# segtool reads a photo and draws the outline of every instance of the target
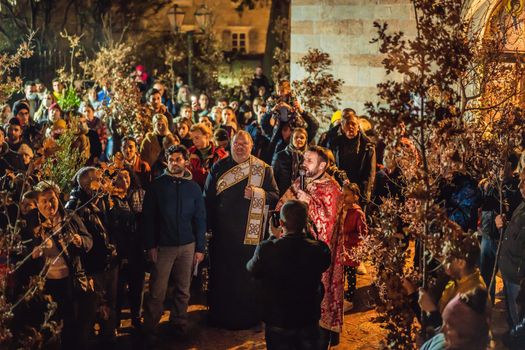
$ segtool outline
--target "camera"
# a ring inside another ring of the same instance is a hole
[[[272,211],[271,214],[271,222],[272,226],[277,227],[281,226],[280,225],[280,211]]]

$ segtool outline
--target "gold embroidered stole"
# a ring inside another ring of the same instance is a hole
[[[257,245],[261,239],[264,226],[266,194],[262,187],[264,182],[265,170],[265,163],[261,160],[251,155],[248,160],[233,167],[223,174],[217,181],[216,190],[217,195],[247,178],[248,178],[248,186],[252,186],[253,194],[251,199],[244,241],[245,245]]]

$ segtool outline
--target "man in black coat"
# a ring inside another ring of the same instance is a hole
[[[341,135],[334,135],[333,140],[330,140],[326,145],[334,154],[338,168],[346,172],[350,182],[357,183],[360,189],[363,198],[364,204],[369,201],[374,182],[376,169],[376,163],[375,144],[360,130],[358,118],[351,109],[344,109],[341,124]]]
[[[258,245],[253,257],[247,264],[247,269],[256,278],[262,280],[264,309],[263,318],[266,325],[265,336],[268,349],[319,349],[319,321],[321,313],[320,305],[323,297],[323,287],[321,281],[321,275],[329,267],[331,260],[330,248],[324,243],[307,238],[305,231],[307,220],[307,208],[305,204],[296,200],[289,200],[281,208],[279,221],[282,233],[273,227],[273,234],[269,240],[264,241]]]

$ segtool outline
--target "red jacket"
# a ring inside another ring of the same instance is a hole
[[[209,154],[207,158],[202,160],[201,159],[195,146],[190,147],[188,151],[190,155],[189,160],[189,168],[192,174],[192,179],[199,184],[201,188],[203,188],[207,177],[210,170],[213,165],[219,160],[224,158],[228,156],[228,153],[222,148],[218,148],[211,144],[211,149]]]
[[[365,215],[361,208],[358,204],[354,204],[353,206],[346,211],[346,215],[344,219],[343,230],[344,243],[344,247],[345,251],[349,253],[351,250],[359,245],[361,239],[360,237],[368,235],[368,229]],[[345,254],[343,265],[348,266],[358,266],[359,262],[353,260]]]

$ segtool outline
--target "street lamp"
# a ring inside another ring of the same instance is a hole
[[[198,27],[204,32],[208,27],[210,25],[212,12],[211,14],[211,12],[203,2],[197,9],[194,14]]]
[[[207,29],[211,22],[212,13],[203,2],[197,9],[194,14],[197,26],[200,31],[193,30],[187,31],[188,59],[188,84],[192,90],[193,89],[192,62],[194,54],[194,48],[193,37],[195,34],[204,33]],[[168,13],[168,18],[170,22],[173,32],[177,33],[181,30],[185,15],[185,11],[176,5],[174,5]]]
[[[176,3],[169,11],[167,16],[171,26],[173,32],[177,33],[181,28],[184,20],[185,14],[184,9],[180,8]]]

